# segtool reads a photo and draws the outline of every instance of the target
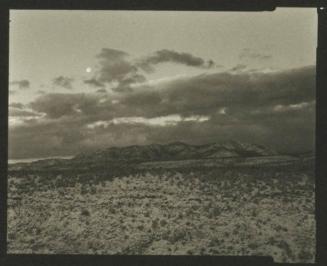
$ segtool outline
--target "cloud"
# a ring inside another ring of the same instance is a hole
[[[131,85],[146,83],[146,78],[142,72],[151,72],[155,71],[154,66],[159,64],[168,62],[172,63],[181,64],[194,67],[207,68],[211,68],[216,65],[212,59],[205,61],[206,60],[188,53],[172,51],[173,50],[159,50],[148,56],[136,60],[132,60],[126,52],[114,49],[107,48],[103,48],[100,53],[96,56],[99,61],[99,65],[93,77],[83,82],[92,86],[104,88],[106,85],[110,86],[113,91],[122,92],[128,92],[133,90]]]
[[[47,93],[43,90],[39,90],[38,89],[37,94],[45,94]]]
[[[154,70],[153,66],[162,63],[168,63],[166,62],[181,64],[188,66],[197,67],[211,68],[215,65],[214,61],[210,59],[210,60],[206,61],[200,57],[195,56],[189,53],[182,52],[178,52],[171,50],[164,49],[154,52],[153,54],[146,57],[140,60],[137,65],[144,70],[148,72],[150,72],[154,71]]]
[[[268,145],[284,152],[302,151],[313,149],[314,145],[315,124],[315,68],[311,66],[302,68],[276,72],[234,72],[210,73],[192,76],[184,76],[155,83],[151,86],[141,86],[136,90],[124,94],[78,93],[61,93],[41,95],[26,107],[39,114],[44,113],[40,118],[31,119],[15,127],[10,127],[10,157],[62,155],[73,154],[83,151],[88,151],[113,145],[122,145],[164,143],[178,140],[196,144],[224,141],[234,139]]]
[[[98,73],[98,80],[101,82],[107,82],[109,83],[115,81],[119,81],[124,80],[128,76],[132,76],[137,73],[137,68],[130,63],[130,62],[125,59],[127,54],[120,51],[115,50],[111,49],[102,49],[102,52],[97,56],[100,60],[101,68]]]
[[[258,60],[263,61],[271,59],[272,57],[271,55],[257,52],[249,48],[245,48],[240,52],[239,57],[239,59],[247,59]]]
[[[99,89],[95,92],[100,93],[106,93],[107,92],[106,89]]]
[[[26,89],[30,87],[30,82],[27,80],[18,80],[10,82],[11,85],[16,86],[20,89]]]
[[[99,54],[96,56],[99,61],[99,66],[95,73],[95,75],[90,79],[83,81],[87,84],[91,85],[95,87],[105,87],[107,83],[107,85],[111,85],[113,90],[118,91],[131,91],[130,84],[135,83],[142,82],[147,79],[140,73],[138,68],[128,59],[128,55],[126,52],[114,49],[103,48]]]
[[[311,101],[315,99],[315,67],[308,67],[279,72],[263,73],[250,73],[246,72],[238,73],[218,73],[204,74],[164,81],[156,84],[156,88],[142,86],[137,90],[124,95],[97,96],[93,94],[46,94],[39,97],[29,105],[38,112],[45,112],[51,117],[58,117],[69,114],[74,114],[77,105],[83,112],[92,107],[95,113],[102,113],[115,116],[141,116],[148,117],[163,116],[171,114],[193,115],[200,114],[209,115],[216,110],[223,108],[227,108],[229,112],[253,110],[269,106],[295,104]],[[111,104],[114,99],[119,104]]]
[[[95,108],[97,103],[96,97],[90,96],[82,93],[72,94],[67,94],[54,93],[50,94],[45,94],[39,97],[28,105],[34,111],[46,114],[46,118],[55,119],[66,116],[77,116],[81,114],[87,115],[97,111]]]
[[[53,79],[53,84],[56,86],[71,90],[73,87],[72,88],[72,83],[74,79],[67,77],[61,76],[59,76]]]
[[[90,78],[92,79],[84,80],[84,83],[95,87],[104,87],[105,85],[101,82],[94,78]]]
[[[33,111],[28,110],[24,110],[17,108],[9,108],[9,116],[14,117],[25,117],[30,116],[28,117],[33,116],[39,116],[39,114]]]
[[[93,129],[97,127],[102,127],[106,128],[110,125],[127,124],[135,125],[136,124],[141,124],[149,126],[159,126],[176,125],[181,122],[190,122],[188,121],[203,122],[209,120],[209,117],[203,116],[197,116],[181,117],[181,116],[177,114],[173,114],[171,115],[152,118],[136,117],[122,117],[116,118],[106,121],[98,121],[88,124],[87,127]]]
[[[130,75],[121,80],[115,90],[118,91],[122,91],[126,90],[130,91],[131,89],[130,85],[137,83],[144,83],[146,80],[146,78],[142,75],[136,73],[132,75]]]
[[[243,64],[239,64],[230,69],[230,71],[233,71],[238,72],[246,69],[247,67],[247,66]]]
[[[9,107],[11,107],[19,109],[24,109],[25,105],[21,103],[17,102],[13,102],[9,104]]]
[[[17,127],[25,124],[32,120],[38,119],[39,118],[43,116],[45,114],[38,113],[32,110],[28,109],[26,109],[24,105],[18,103],[14,103],[9,105],[9,123],[10,127]]]
[[[286,112],[296,110],[306,109],[306,108],[315,106],[315,101],[310,101],[312,102],[304,102],[295,104],[285,105],[275,105],[273,108],[274,111],[277,112]]]

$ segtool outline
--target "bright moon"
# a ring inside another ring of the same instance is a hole
[[[86,70],[87,73],[89,73],[93,70],[92,69],[91,67],[87,67]]]

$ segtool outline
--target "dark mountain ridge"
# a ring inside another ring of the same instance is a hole
[[[238,142],[239,141],[231,141],[222,143],[214,143],[199,145],[193,145],[180,142],[176,142],[165,144],[136,145],[121,147],[111,147],[93,152],[81,153],[70,159],[47,159],[26,163],[9,164],[9,172],[40,171],[49,173],[54,172],[101,172],[106,173],[116,171],[124,171],[130,169],[182,169],[210,167],[224,167],[276,165],[274,166],[288,165],[296,163],[305,164],[311,164],[315,161],[315,156],[310,154],[298,156],[284,154],[280,154],[273,150],[262,145]]]
[[[229,157],[245,157],[268,156],[278,155],[277,153],[271,149],[264,146],[255,144],[243,143],[236,141],[231,141],[224,143],[215,143],[200,145],[193,145],[180,142],[176,142],[165,144],[136,145],[121,147],[112,147],[94,152],[90,153],[83,153],[76,156],[71,160],[88,161],[138,161],[136,162],[149,161],[176,160],[203,159],[228,158]]]

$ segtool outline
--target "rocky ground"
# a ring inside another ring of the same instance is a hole
[[[271,255],[276,262],[313,262],[315,254],[314,183],[313,170],[287,170],[283,168],[251,169],[230,169],[216,169],[186,172],[177,170],[147,171],[95,181],[90,174],[87,182],[83,181],[66,182],[68,177],[61,175],[46,177],[35,174],[27,174],[23,176],[9,175],[8,220],[8,253],[102,254],[205,255]]]

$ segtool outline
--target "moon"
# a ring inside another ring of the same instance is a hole
[[[89,73],[93,70],[92,69],[91,67],[87,67],[86,70],[87,73]]]

